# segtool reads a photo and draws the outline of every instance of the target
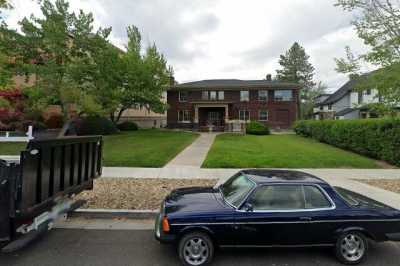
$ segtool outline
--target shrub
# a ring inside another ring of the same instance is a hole
[[[134,131],[138,130],[138,125],[135,123],[130,121],[127,121],[123,122],[117,125],[117,128],[122,131]]]
[[[246,132],[247,134],[256,135],[269,135],[270,133],[269,127],[259,122],[255,121],[252,121],[246,125]]]
[[[377,159],[383,160],[395,165],[400,166],[400,119],[369,119],[365,120],[333,120],[311,121],[300,121],[296,123],[294,129],[296,134],[316,139],[317,141],[323,142],[364,155]]]
[[[114,124],[113,122],[106,118],[97,116],[90,116],[88,117],[82,118],[76,122],[76,131],[78,135],[107,135],[114,134],[118,132],[118,130]]]

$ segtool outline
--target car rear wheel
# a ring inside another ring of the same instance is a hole
[[[354,232],[347,232],[341,235],[337,241],[336,246],[336,255],[339,261],[341,261],[343,264],[352,265],[358,264],[364,260],[367,254],[368,248],[368,241],[366,237],[361,233],[352,231]]]
[[[179,242],[178,250],[180,259],[183,265],[190,266],[199,266],[208,265],[211,261],[213,257],[214,253],[214,246],[212,241],[208,235],[204,233],[200,232],[192,232],[194,233],[189,233],[183,236]]]

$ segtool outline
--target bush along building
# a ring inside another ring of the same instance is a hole
[[[251,121],[258,121],[274,129],[286,129],[291,128],[294,122],[298,119],[300,102],[299,97],[300,85],[291,83],[284,83],[271,80],[270,75],[264,80],[249,80],[227,79],[205,80],[174,85],[169,88],[167,92],[167,102],[169,106],[167,113],[167,126],[170,128],[184,128],[192,130],[207,131],[237,131],[237,127],[243,128],[245,124]]]
[[[337,119],[341,120],[344,119],[354,119],[373,118],[378,116],[366,106],[370,104],[382,102],[376,89],[369,89],[362,91],[355,90],[360,81],[368,77],[373,72],[362,75],[359,79],[351,79],[335,92],[332,94],[326,94],[320,95],[317,99],[317,103],[314,108],[314,120]]]

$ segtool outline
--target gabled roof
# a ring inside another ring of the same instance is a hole
[[[171,86],[171,90],[178,89],[224,89],[222,88],[229,89],[233,89],[254,88],[285,88],[300,89],[301,85],[294,83],[290,83],[274,81],[262,80],[250,80],[228,79],[213,79],[209,80],[204,80],[184,83]]]
[[[336,113],[335,116],[343,116],[356,110],[357,109],[351,108],[346,108]]]
[[[373,71],[362,75],[355,79],[351,79],[335,92],[328,97],[327,99],[317,105],[323,105],[332,104],[338,101],[342,98],[348,93],[352,91],[360,81],[360,80],[364,80],[376,71]]]

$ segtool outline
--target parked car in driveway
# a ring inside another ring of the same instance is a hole
[[[330,246],[335,248],[338,260],[345,264],[357,264],[366,258],[368,247],[368,240],[380,241],[400,241],[400,211],[361,195],[341,188],[333,187],[321,179],[303,172],[276,170],[244,170],[233,176],[224,183],[215,187],[197,187],[177,189],[171,192],[162,203],[161,210],[155,224],[155,238],[163,243],[172,243],[177,245],[180,259],[184,265],[206,265],[212,261],[216,247],[297,247]]]

